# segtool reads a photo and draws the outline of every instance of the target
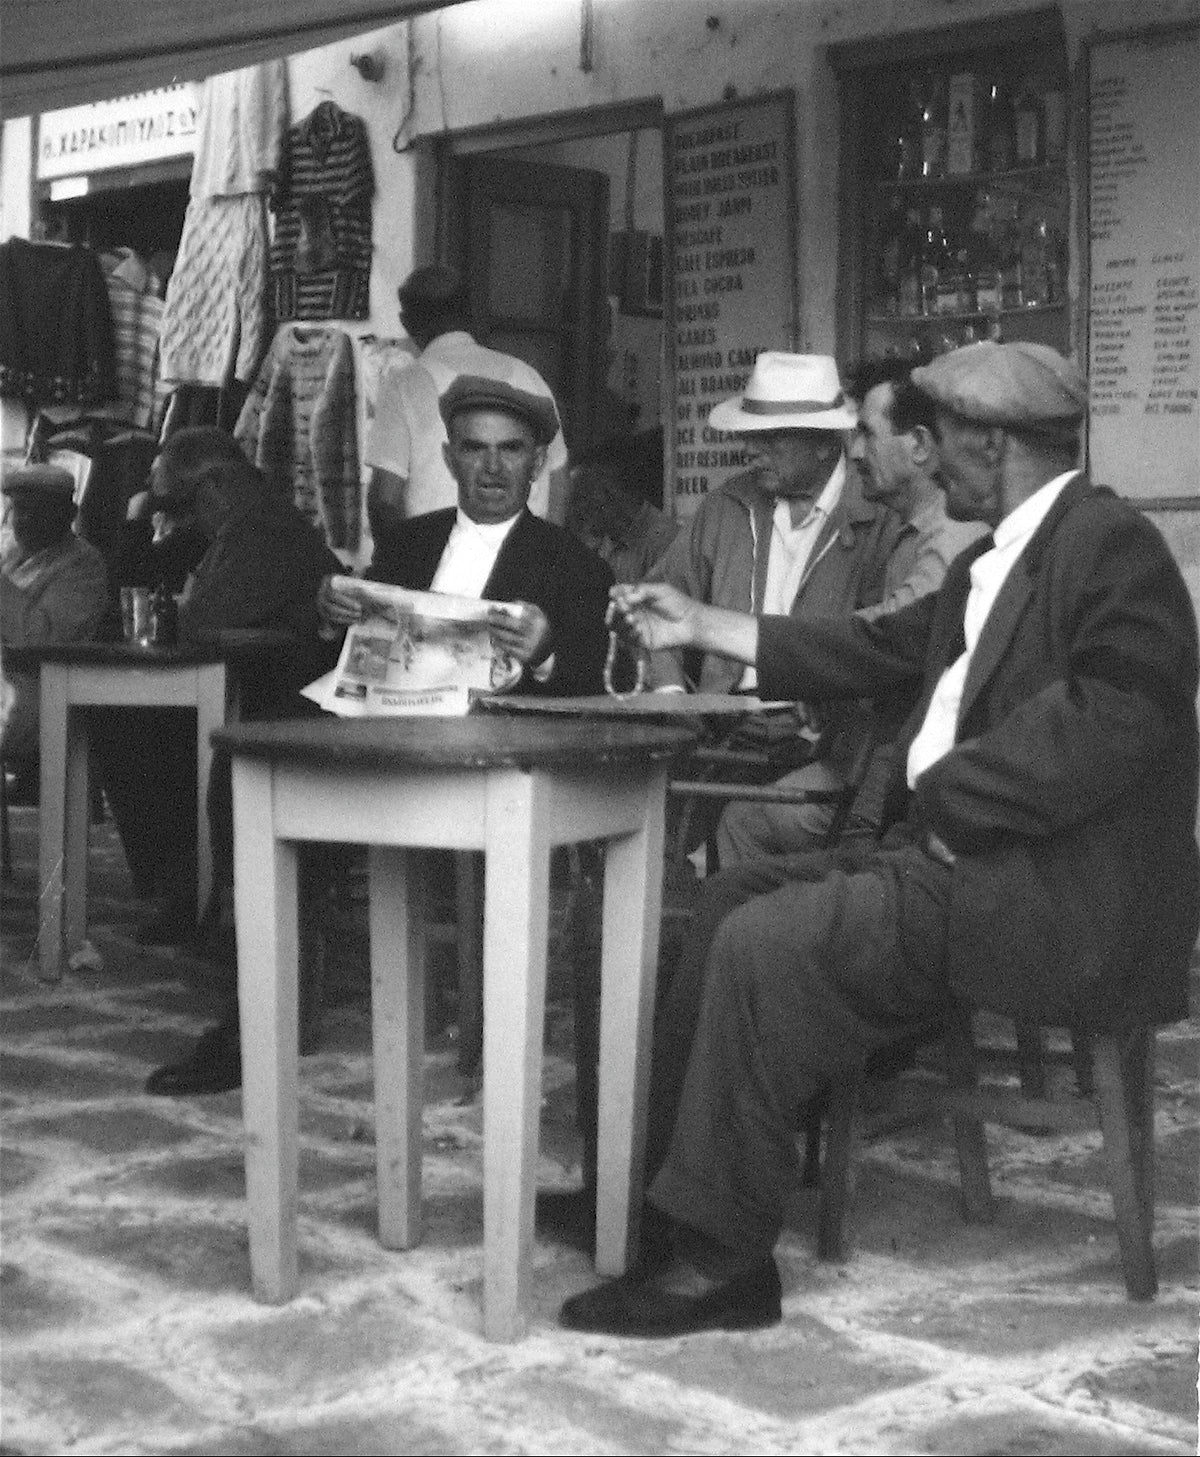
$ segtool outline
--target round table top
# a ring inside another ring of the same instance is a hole
[[[324,767],[513,768],[525,769],[620,764],[668,759],[691,748],[698,734],[690,728],[648,723],[470,714],[462,717],[375,717],[359,719],[324,717],[231,725],[214,733],[213,741],[228,748],[235,756]]]

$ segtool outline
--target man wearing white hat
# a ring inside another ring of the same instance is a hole
[[[69,472],[48,464],[5,468],[0,489],[6,499],[5,538],[0,557],[0,640],[5,650],[55,642],[84,641],[97,635],[109,604],[107,573],[100,551],[74,533],[74,479]],[[0,744],[11,759],[36,755],[38,740],[38,686],[36,672],[9,670],[0,683]]]
[[[752,457],[752,465],[705,498],[651,575],[706,604],[751,613],[797,617],[828,613],[845,614],[880,603],[886,596],[888,567],[905,522],[886,505],[868,502],[846,448],[846,436],[857,424],[857,412],[843,390],[834,359],[825,355],[767,351],[759,354],[744,393],[716,404],[707,417],[710,428],[740,435]],[[790,788],[839,789],[865,724],[855,709],[817,712],[805,732],[831,746],[830,752],[789,776]],[[694,687],[702,692],[752,691],[757,685],[755,669],[711,654],[702,657]],[[684,660],[676,654],[657,654],[651,663],[652,688],[685,687]],[[817,804],[800,807],[791,817],[803,832],[818,837],[829,823],[831,807]]]
[[[762,861],[710,878],[656,1020],[647,1151],[649,1206],[669,1220],[670,1259],[567,1300],[560,1319],[574,1329],[646,1336],[769,1325],[781,1318],[779,1273],[772,1254],[798,1173],[794,1136],[801,1107],[876,1051],[973,1008],[1116,1035],[1186,1017],[1189,967],[1200,922],[1200,878],[1196,845],[1198,648],[1195,614],[1183,577],[1158,529],[1138,510],[1076,469],[1088,389],[1076,366],[1043,344],[987,342],[953,351],[913,371],[913,382],[932,399],[949,515],[994,528],[954,561],[940,590],[873,622],[855,616],[799,621],[714,610],[657,583],[613,588],[616,609],[645,648],[696,647],[755,665],[769,694],[860,695],[908,685],[916,694],[896,762],[907,805],[883,841],[852,854],[845,849]]]

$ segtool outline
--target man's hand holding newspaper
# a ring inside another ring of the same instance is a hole
[[[495,602],[407,589],[346,576],[331,576],[321,586],[318,603],[324,631],[333,636],[346,629],[337,668],[302,691],[326,710],[344,716],[465,713],[473,693],[505,691],[518,681],[524,663],[536,666],[543,655],[550,629],[542,611],[532,604]]]

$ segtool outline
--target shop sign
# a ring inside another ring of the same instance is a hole
[[[78,106],[41,114],[38,129],[37,178],[41,180],[138,165],[192,154],[195,148],[198,87],[191,82],[93,104]]]
[[[666,244],[666,348],[671,386],[668,416],[668,496],[676,516],[690,517],[706,494],[746,467],[748,457],[739,438],[709,429],[706,418],[713,404],[742,390],[761,349],[794,349],[796,333],[795,253],[796,225],[793,96],[786,91],[667,117],[664,133]]]

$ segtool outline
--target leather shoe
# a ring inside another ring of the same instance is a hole
[[[178,1063],[164,1065],[150,1074],[145,1085],[145,1091],[151,1095],[179,1096],[220,1093],[240,1088],[242,1079],[239,1034],[237,1028],[220,1022],[202,1034],[189,1055]]]
[[[781,1321],[781,1288],[777,1265],[770,1256],[724,1281],[707,1276],[680,1258],[647,1277],[642,1269],[568,1299],[560,1309],[560,1324],[576,1331],[642,1338],[665,1338],[709,1330],[737,1330],[761,1328]]]

